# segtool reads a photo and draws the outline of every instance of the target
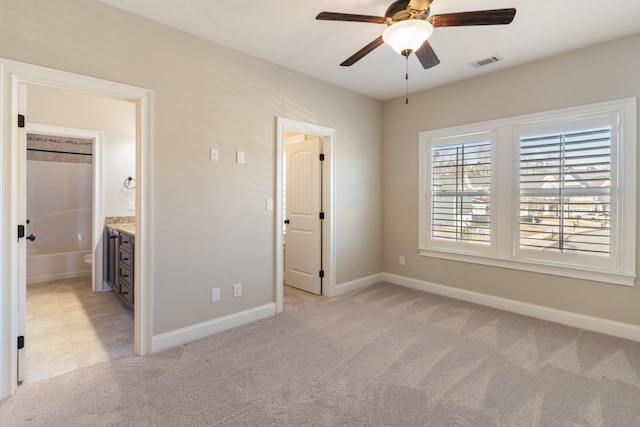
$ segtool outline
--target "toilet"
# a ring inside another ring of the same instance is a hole
[[[90,253],[88,253],[83,256],[83,261],[86,263],[90,265],[92,265],[92,254]]]

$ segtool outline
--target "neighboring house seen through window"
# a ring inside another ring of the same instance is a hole
[[[606,257],[610,256],[611,234],[610,224],[612,171],[611,166],[612,151],[616,144],[612,144],[610,117],[605,115],[588,119],[571,120],[554,129],[545,129],[549,126],[534,124],[520,128],[520,249],[539,250],[562,253],[591,254]]]
[[[431,238],[435,240],[473,243],[486,245],[490,244],[491,166],[491,133],[481,133],[477,135],[446,139],[439,144],[433,144],[431,148]]]

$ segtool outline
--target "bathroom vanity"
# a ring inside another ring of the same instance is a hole
[[[115,224],[107,224],[105,231],[105,255],[106,281],[116,294],[120,296],[125,303],[132,308],[134,307],[134,273],[135,265],[134,261],[135,247],[135,224]]]

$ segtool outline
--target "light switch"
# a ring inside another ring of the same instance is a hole
[[[245,152],[243,151],[237,151],[236,154],[236,160],[238,164],[244,164],[245,162]]]
[[[132,202],[128,202],[128,210],[131,211],[135,211],[135,202],[131,201]]]
[[[219,161],[219,152],[217,148],[211,148],[210,151],[210,160],[213,161]]]
[[[269,211],[273,211],[273,199],[269,198],[267,198],[266,201],[266,210]]]

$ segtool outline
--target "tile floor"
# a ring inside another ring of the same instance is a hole
[[[27,294],[26,333],[25,337],[27,365],[25,383],[31,383],[91,365],[133,353],[134,331],[133,311],[124,305],[113,292],[93,293],[91,289],[91,276],[27,285]]]

